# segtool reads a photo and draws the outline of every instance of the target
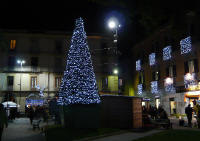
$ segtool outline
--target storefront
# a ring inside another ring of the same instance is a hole
[[[44,98],[42,98],[35,94],[30,94],[26,99],[25,105],[27,106],[25,107],[32,106],[40,106],[44,105],[45,101],[44,102]]]
[[[187,105],[190,104],[191,104],[191,107],[193,107],[195,102],[198,102],[196,101],[200,100],[200,91],[188,91],[190,92],[186,92],[184,96],[184,103],[185,101]]]

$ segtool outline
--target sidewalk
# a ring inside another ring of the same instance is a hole
[[[3,141],[45,141],[45,138],[43,134],[38,130],[37,128],[34,132],[32,126],[31,127],[30,122],[28,118],[19,118],[15,119],[12,123],[11,121],[8,125],[8,128],[5,128],[3,133],[2,140]]]
[[[97,139],[91,140],[94,141],[123,141],[121,140],[126,141],[131,141],[147,136],[149,136],[156,133],[162,132],[164,130],[150,130],[152,131],[144,132],[129,132],[116,135],[112,136],[105,137]]]

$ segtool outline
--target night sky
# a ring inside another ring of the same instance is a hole
[[[104,30],[107,30],[105,26],[105,21],[108,15],[113,11],[117,10],[116,8],[110,9],[110,7],[105,7],[105,6],[84,0],[76,1],[78,0],[61,2],[57,1],[40,2],[28,0],[23,2],[16,1],[12,2],[1,2],[0,15],[1,20],[0,24],[0,28],[9,28],[26,29],[31,30],[29,29],[50,30],[59,30],[72,31],[74,27],[74,23],[75,19],[79,17],[83,17],[85,24],[86,31],[91,33],[104,32]]]
[[[20,0],[10,1],[12,0],[7,0],[0,3],[0,29],[4,28],[15,29],[38,30],[38,31],[53,30],[59,30],[67,32],[72,32],[74,28],[74,23],[76,18],[83,17],[85,24],[85,29],[87,34],[92,33],[98,33],[107,34],[111,33],[107,27],[107,22],[108,17],[112,16],[116,16],[119,20],[122,26],[119,32],[119,40],[118,47],[122,54],[121,55],[122,64],[127,64],[127,60],[130,60],[131,53],[131,49],[134,44],[141,41],[150,35],[159,28],[168,24],[181,23],[177,25],[183,24],[180,17],[184,17],[188,11],[195,11],[196,15],[200,15],[199,5],[198,0],[183,1],[175,0],[177,1],[171,0],[162,1],[160,0],[75,0],[71,1],[67,0],[65,2],[59,1],[46,1],[28,0],[24,1]]]

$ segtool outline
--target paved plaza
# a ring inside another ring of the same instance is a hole
[[[6,127],[3,133],[2,141],[45,141],[45,137],[43,133],[41,133],[41,131],[37,129],[34,131],[30,123],[28,118],[19,118],[11,122],[10,121],[7,129]],[[84,141],[88,140],[93,141],[120,141],[122,140],[127,141],[131,141],[142,137],[151,135],[163,131],[163,129],[155,129],[157,130],[153,130],[146,132],[133,132],[129,131],[120,133],[119,134],[115,134],[108,136],[96,137],[92,138],[82,139],[79,141]],[[173,129],[181,129],[186,130],[184,129],[194,130],[198,130],[198,131],[200,130],[194,127],[192,128],[180,126],[178,124],[178,119],[176,118],[172,118],[170,119],[173,124]],[[195,119],[193,119],[193,123],[195,123]],[[53,124],[53,123],[54,122],[50,123]],[[43,125],[45,124],[43,123],[42,123]]]
[[[28,118],[17,118],[19,119],[15,119],[13,122],[9,122],[8,128],[5,128],[3,133],[2,140],[3,141],[45,141],[45,136],[41,133],[42,132],[36,129],[34,132],[32,126],[31,127],[30,122]]]

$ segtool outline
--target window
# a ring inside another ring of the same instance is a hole
[[[38,57],[31,57],[31,66],[36,67],[38,66]]]
[[[55,77],[55,88],[59,88],[61,83],[61,77]]]
[[[166,77],[172,77],[170,78],[175,77],[176,77],[176,65],[172,65],[174,66],[170,66],[166,68]]]
[[[30,52],[33,53],[38,53],[39,51],[39,45],[38,40],[34,39],[32,39],[30,43],[31,44],[30,47]]]
[[[8,61],[8,66],[11,67],[15,66],[16,62],[16,57],[14,56],[9,56]]]
[[[58,40],[56,41],[55,42],[55,50],[57,53],[61,53],[62,51],[62,41]]]
[[[184,65],[185,73],[195,73],[193,72],[197,73],[199,71],[198,66],[198,60],[196,59],[192,59],[194,60],[191,60],[184,62]]]
[[[156,81],[160,80],[160,71],[154,71],[156,72],[152,72],[152,81]]]
[[[143,84],[144,82],[144,73],[142,72],[140,72],[139,77],[139,84]]]
[[[36,88],[37,84],[37,77],[36,76],[32,76],[31,79],[31,89],[32,89]]]
[[[16,40],[10,40],[10,50],[14,50],[16,47]]]
[[[14,82],[14,76],[7,76],[7,85],[9,86],[13,86]]]
[[[106,77],[102,79],[102,89],[104,90],[108,88],[108,78]]]

